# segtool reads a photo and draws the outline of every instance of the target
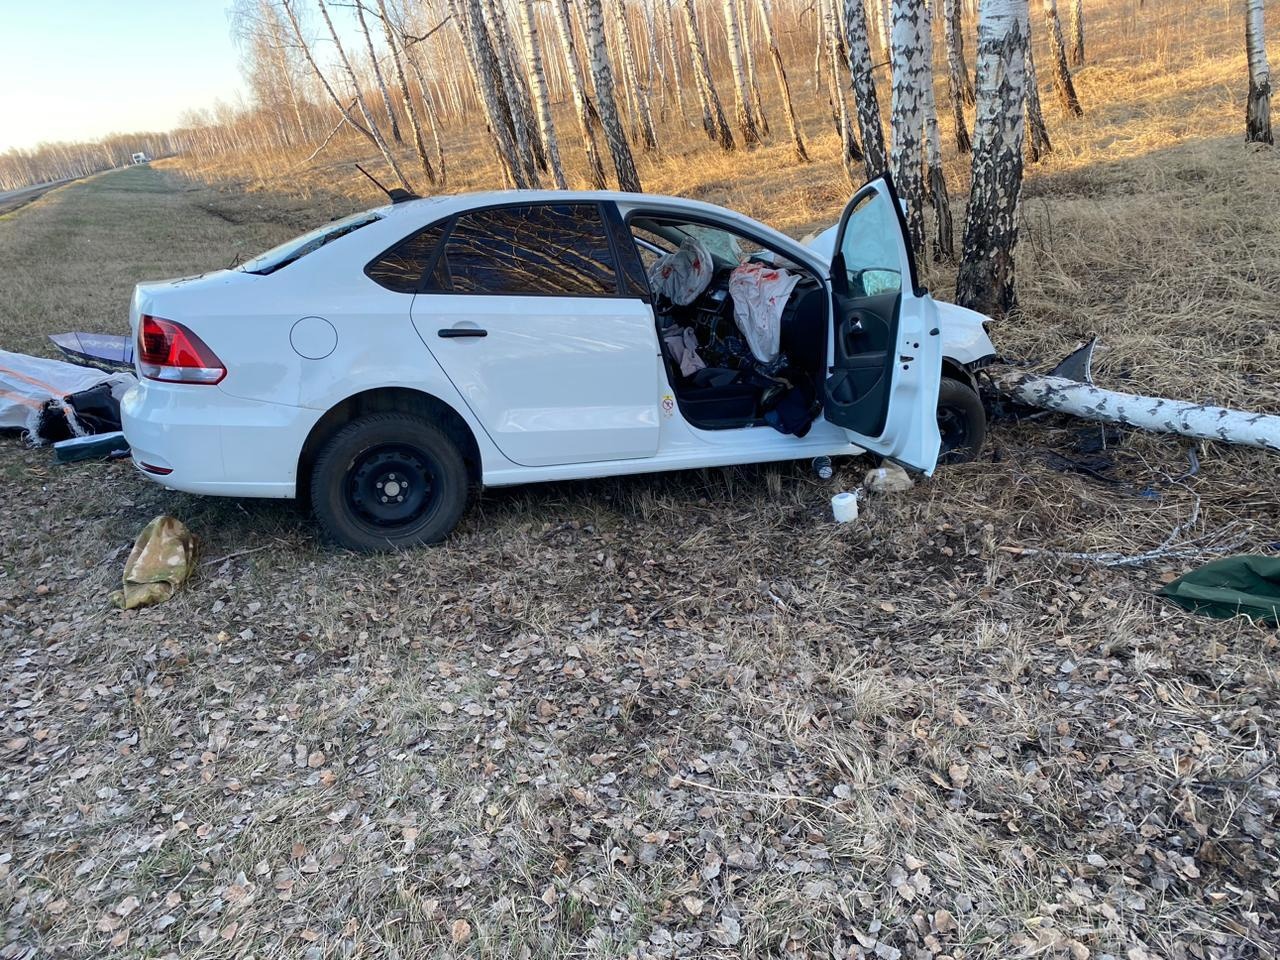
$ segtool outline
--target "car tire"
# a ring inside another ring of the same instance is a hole
[[[440,542],[455,528],[468,505],[470,486],[467,469],[457,445],[437,426],[417,416],[403,413],[379,413],[364,416],[340,428],[322,447],[312,467],[310,489],[313,511],[329,541],[359,552],[387,551]]]
[[[987,427],[985,410],[978,392],[969,384],[960,380],[944,376],[941,380],[938,404],[938,423],[943,442],[938,463],[949,464],[969,462],[976,459],[985,441]]]

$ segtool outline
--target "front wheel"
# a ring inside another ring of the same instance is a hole
[[[399,413],[379,413],[361,417],[338,430],[323,447],[312,469],[311,490],[313,509],[327,536],[338,544],[360,552],[373,552],[440,542],[456,527],[468,501],[468,474],[461,455],[453,441],[436,426],[416,416]]]
[[[985,440],[986,432],[986,414],[980,396],[970,384],[945,376],[941,378],[937,414],[938,425],[942,440],[939,463],[950,464],[969,462],[976,459]]]

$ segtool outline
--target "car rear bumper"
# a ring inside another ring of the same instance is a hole
[[[126,393],[121,402],[122,427],[130,446],[133,461],[143,475],[171,489],[200,494],[249,497],[288,498],[295,496],[297,462],[303,443],[320,412],[302,408],[231,397],[218,387],[160,383],[143,379]]]

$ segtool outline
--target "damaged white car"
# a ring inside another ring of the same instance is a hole
[[[971,371],[995,355],[979,315],[934,301],[919,285],[893,185],[881,178],[856,193],[823,252],[722,207],[685,199],[612,192],[521,191],[411,199],[337,221],[229,270],[136,287],[131,313],[139,384],[122,401],[123,426],[138,469],[167,487],[196,493],[248,497],[307,497],[329,538],[355,550],[376,550],[439,541],[455,527],[476,487],[873,452],[929,474],[942,454],[972,455],[986,426]]]

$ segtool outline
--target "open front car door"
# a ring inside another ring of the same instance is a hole
[[[833,299],[833,343],[830,368],[822,394],[826,420],[845,428],[851,442],[911,469],[931,475],[937,462],[941,443],[936,414],[941,373],[942,344],[935,303],[918,283],[905,221],[892,181],[886,176],[869,182],[854,195],[844,212],[836,235],[830,276]]]

